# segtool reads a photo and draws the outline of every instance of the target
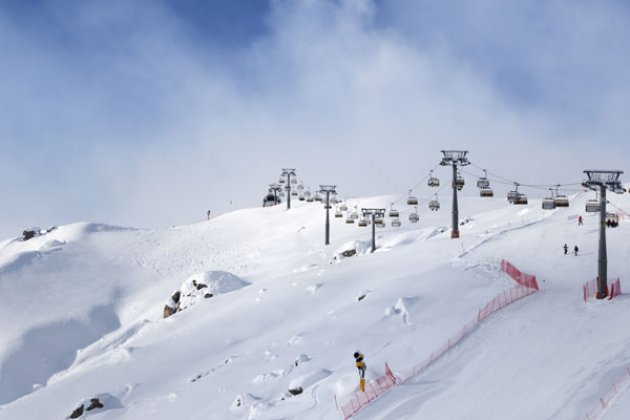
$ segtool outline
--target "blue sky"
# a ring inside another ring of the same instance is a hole
[[[26,1],[11,0],[0,2],[0,186],[5,202],[0,237],[14,236],[27,226],[59,224],[87,220],[153,228],[202,220],[208,208],[218,212],[258,205],[268,183],[275,181],[280,167],[295,166],[307,185],[334,183],[347,195],[403,193],[438,162],[440,148],[468,148],[475,163],[525,183],[580,182],[582,170],[592,167],[624,168],[628,147],[630,102],[630,5],[623,1],[514,1],[480,0],[469,2],[408,0],[248,0]],[[372,176],[374,165],[383,168]]]

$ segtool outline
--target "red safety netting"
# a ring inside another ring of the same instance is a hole
[[[583,284],[583,298],[585,302],[590,298],[597,297],[598,288],[597,285],[597,279],[593,279]],[[606,294],[609,300],[616,296],[618,296],[622,294],[620,283],[620,278],[616,278],[606,290]]]
[[[398,384],[404,383],[424,371],[459,343],[475,329],[478,324],[494,313],[517,301],[538,291],[538,287],[535,276],[523,273],[518,270],[507,261],[502,260],[501,269],[520,284],[500,293],[478,311],[478,315],[460,329],[461,330],[419,364],[414,366],[412,370],[398,380],[386,362],[385,369],[385,374],[367,386],[365,393],[357,393],[346,403],[339,408],[345,419],[349,419],[363,407]]]
[[[374,381],[367,384],[366,383],[365,392],[358,392],[345,404],[340,407],[340,411],[343,413],[344,419],[348,419],[358,412],[363,407],[390,389],[397,383],[397,379],[390,369],[388,364],[385,362],[385,374],[378,378]]]
[[[478,311],[477,316],[461,328],[459,332],[453,336],[444,344],[439,348],[433,352],[421,363],[413,367],[411,371],[402,378],[401,383],[405,382],[424,371],[459,343],[475,329],[478,324],[486,319],[492,314],[504,308],[512,303],[536,292],[536,290],[520,286],[516,286],[499,294]]]
[[[525,287],[534,289],[539,291],[539,288],[536,280],[536,276],[524,273],[520,271],[510,263],[507,261],[502,259],[501,264],[501,270],[507,274],[520,284]]]
[[[610,405],[614,398],[615,398],[624,391],[627,386],[630,385],[630,368],[627,368],[622,377],[615,382],[607,393],[602,397],[598,401],[594,407],[586,414],[585,419],[588,420],[595,420],[600,418],[603,413]]]

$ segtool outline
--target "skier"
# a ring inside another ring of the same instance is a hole
[[[563,247],[564,251],[564,254],[567,255],[568,251],[568,245],[565,243]]]
[[[574,255],[577,256],[578,254],[579,249],[577,245],[575,245],[574,248]]]
[[[578,218],[578,223],[579,227],[581,225],[583,225],[583,219],[581,215]]]
[[[360,381],[359,386],[361,392],[365,392],[365,377],[366,365],[364,361],[364,356],[360,351],[356,351],[353,356],[354,356],[355,360],[355,364],[359,372],[360,377]]]
[[[180,291],[176,291],[166,303],[164,309],[164,311],[163,318],[167,318],[175,313],[179,310],[180,304],[180,299],[181,295]]]

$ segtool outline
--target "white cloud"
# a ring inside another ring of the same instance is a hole
[[[231,199],[236,207],[258,205],[268,182],[274,182],[281,167],[295,166],[307,184],[335,183],[345,195],[404,192],[439,161],[441,148],[468,148],[474,162],[522,182],[579,182],[582,169],[593,166],[622,167],[627,146],[618,143],[615,150],[599,147],[601,139],[623,135],[629,130],[624,117],[628,96],[613,90],[599,98],[598,111],[601,115],[579,134],[570,124],[571,115],[560,117],[545,103],[525,108],[512,100],[474,60],[456,54],[456,40],[422,43],[397,26],[379,24],[379,7],[370,1],[333,1],[274,2],[274,10],[268,21],[270,32],[247,47],[232,51],[208,50],[182,36],[180,23],[152,2],[133,7],[124,1],[104,10],[94,2],[62,15],[68,43],[45,42],[44,35],[6,24],[7,16],[1,17],[0,51],[16,65],[0,82],[0,87],[15,100],[0,104],[0,142],[4,150],[0,186],[11,204],[0,230],[4,236],[15,234],[25,225],[62,223],[83,219],[144,226],[161,226],[204,219],[206,210],[226,211]],[[547,85],[549,64],[529,62],[539,57],[528,49],[523,62]],[[582,75],[588,72],[589,60],[577,60]]]

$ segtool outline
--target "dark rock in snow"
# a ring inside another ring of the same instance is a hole
[[[340,254],[344,257],[351,257],[357,254],[357,250],[355,249],[352,249],[344,251]]]
[[[92,398],[90,401],[90,405],[88,406],[86,410],[89,411],[99,408],[103,408],[104,406],[100,401],[98,398]]]
[[[84,409],[84,405],[82,403],[80,406],[73,411],[69,418],[71,419],[75,419],[80,417],[83,413]]]
[[[34,230],[24,230],[22,234],[22,240],[25,241],[30,239],[34,237],[39,233]]]
[[[303,392],[303,388],[301,387],[298,387],[290,389],[287,391],[293,396],[301,394]]]

